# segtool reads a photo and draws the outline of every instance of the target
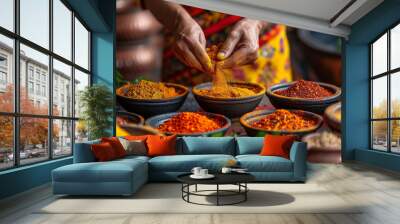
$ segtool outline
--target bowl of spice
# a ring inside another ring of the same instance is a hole
[[[282,84],[278,84],[271,87],[266,91],[266,95],[267,95],[270,101],[275,108],[297,109],[311,111],[319,114],[323,114],[326,108],[330,105],[335,103],[339,101],[341,96],[341,90],[340,88],[330,84],[319,82],[301,80],[293,82]]]
[[[224,115],[231,118],[238,117],[250,111],[254,110],[261,101],[265,92],[265,88],[258,84],[252,83],[232,82],[228,82],[225,75],[226,69],[223,69],[223,65],[224,61],[218,61],[216,56],[220,47],[214,45],[206,49],[211,62],[211,66],[213,69],[212,82],[204,83],[195,86],[192,90],[193,95],[198,103],[205,111]]]
[[[333,129],[340,132],[341,130],[341,103],[339,102],[331,105],[325,110],[324,117],[326,119],[326,123]]]
[[[248,112],[252,111],[258,106],[262,99],[265,93],[265,88],[258,84],[250,83],[233,82],[229,82],[226,87],[216,87],[210,82],[206,83],[203,83],[195,86],[192,91],[194,96],[196,100],[199,104],[201,108],[208,112],[210,112],[224,115],[231,118],[239,117],[244,114]]]
[[[176,84],[170,83],[155,82],[142,80],[137,83],[129,83],[121,87],[116,90],[117,100],[120,105],[127,111],[137,113],[145,117],[149,117],[155,115],[177,111],[183,104],[188,94],[189,90],[184,86]]]
[[[265,134],[286,135],[294,135],[301,136],[315,131],[322,125],[323,119],[321,116],[311,112],[299,110],[293,110],[279,109],[277,110],[258,110],[251,112],[247,113],[240,118],[240,122],[249,136],[264,136]]]
[[[219,137],[223,136],[227,130],[231,125],[231,121],[226,117],[222,115],[204,112],[174,112],[176,113],[171,113],[159,115],[146,119],[146,124],[154,128],[167,135],[175,134],[179,136],[204,136]]]

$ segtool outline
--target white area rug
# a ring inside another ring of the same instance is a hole
[[[238,205],[226,206],[207,206],[190,204],[182,200],[181,195],[181,185],[176,183],[152,183],[146,185],[132,197],[60,197],[40,209],[35,213],[62,213],[85,214],[105,213],[109,214],[128,213],[360,213],[360,209],[354,204],[347,202],[319,185],[313,184],[274,184],[249,184],[248,200]],[[203,203],[215,203],[214,197],[195,197],[190,200]],[[199,190],[211,189],[216,187],[211,185],[207,186],[199,186]],[[228,202],[236,198],[223,199],[223,202]]]

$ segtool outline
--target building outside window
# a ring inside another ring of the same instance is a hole
[[[71,105],[77,104],[79,100],[79,92],[90,84],[90,33],[88,29],[65,2],[60,0],[43,0],[27,1],[19,1],[18,13],[9,12],[15,21],[19,21],[17,29],[13,29],[6,32],[0,29],[0,83],[4,83],[12,88],[0,92],[0,123],[3,125],[0,134],[0,170],[6,169],[72,155],[74,141],[87,140],[85,125],[78,123],[79,115]],[[17,76],[18,82],[14,82],[14,70],[18,64]],[[15,54],[21,59],[17,63],[13,61]],[[20,91],[19,98],[14,99],[16,90]],[[33,138],[31,132],[42,133]],[[14,105],[18,105],[19,111],[14,111]],[[75,86],[79,88],[65,88],[65,86]],[[53,78],[53,85],[50,85],[50,78]],[[58,98],[62,96],[62,103]],[[18,83],[20,88],[15,88]],[[64,82],[61,86],[59,81]],[[16,49],[20,49],[17,53]]]
[[[400,83],[400,23],[385,32],[370,44],[371,66],[370,72],[371,100],[371,149],[395,153],[400,153],[400,93],[399,89]]]
[[[3,54],[0,54],[0,91],[5,91],[7,86],[7,66],[8,62],[7,60],[7,56]]]
[[[30,94],[34,94],[34,85],[32,81],[29,81],[28,84],[28,93]]]
[[[29,79],[33,80],[34,78],[34,70],[32,66],[29,66],[29,72],[28,70],[29,78]]]

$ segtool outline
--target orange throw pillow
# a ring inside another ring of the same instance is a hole
[[[135,141],[139,140],[142,141],[146,141],[146,140],[149,135],[141,135],[139,136],[125,136],[124,138],[127,140],[131,141]]]
[[[283,157],[289,159],[290,155],[290,149],[292,145],[295,140],[295,136],[287,135],[288,136],[270,135],[266,135],[264,138],[264,142],[263,147],[260,153],[260,155],[265,156],[278,156]]]
[[[118,138],[119,137],[111,137],[107,138],[105,137],[101,139],[101,142],[105,142],[109,143],[112,147],[114,151],[117,158],[125,157],[126,155],[126,151],[121,143]]]
[[[176,155],[176,135],[170,136],[149,135],[146,140],[148,149],[148,156],[152,157],[166,155]]]
[[[91,145],[91,149],[97,161],[101,162],[113,160],[117,158],[117,157],[113,148],[111,144],[107,142],[103,142],[98,144],[93,144]]]

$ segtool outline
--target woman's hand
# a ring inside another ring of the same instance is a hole
[[[203,31],[199,25],[191,18],[187,18],[187,19],[179,21],[175,34],[175,42],[173,48],[176,56],[185,64],[190,67],[192,67],[204,72],[209,73],[213,72],[211,61],[206,51],[206,39]]]
[[[222,62],[218,62],[219,66],[224,69],[231,68],[252,63],[258,58],[259,40],[259,35],[262,29],[266,27],[269,24],[266,22],[249,19],[243,19],[237,23],[231,31],[219,51],[217,58]]]

